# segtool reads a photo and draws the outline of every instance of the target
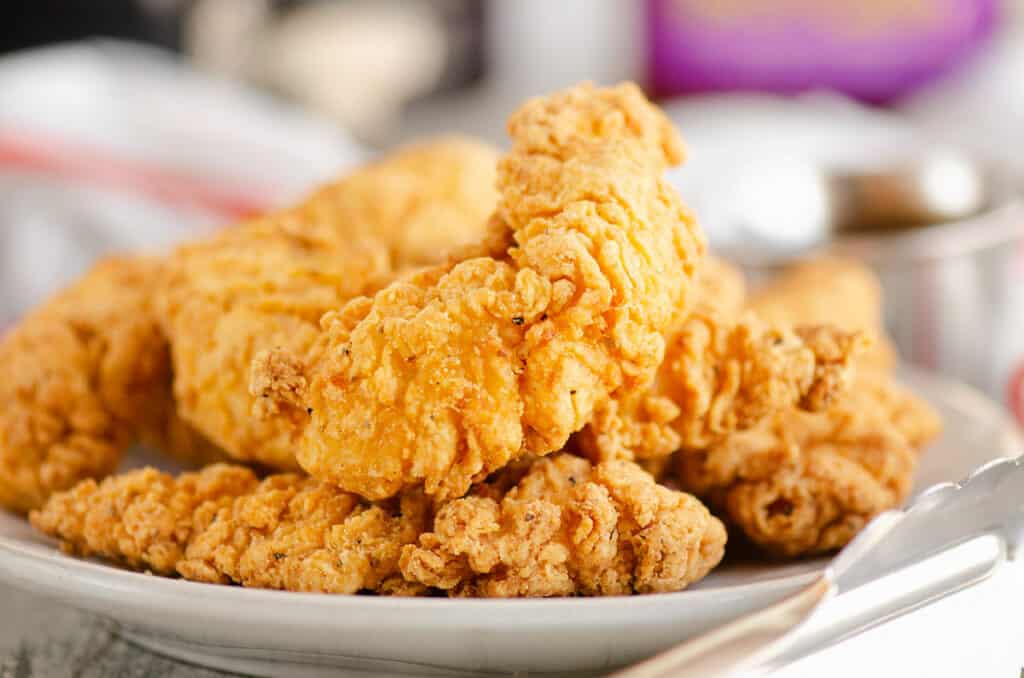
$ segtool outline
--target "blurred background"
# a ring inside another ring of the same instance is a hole
[[[522,99],[586,79],[604,83],[633,78],[663,105],[688,140],[690,161],[671,176],[706,227],[715,249],[742,263],[755,279],[799,256],[826,251],[861,257],[878,271],[886,290],[889,327],[906,359],[974,383],[1008,405],[1024,424],[1024,215],[1019,200],[1024,182],[1024,0],[516,0],[10,0],[0,4],[0,310],[0,328],[80,273],[98,255],[121,248],[157,248],[293,199],[313,185],[390,146],[433,133],[459,131],[502,143],[504,117]]]

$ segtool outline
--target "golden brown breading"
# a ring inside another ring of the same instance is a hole
[[[723,511],[727,521],[742,530],[750,540],[773,554],[791,557],[830,551],[843,547],[875,514],[899,505],[909,493],[920,447],[938,433],[938,419],[930,407],[884,376],[858,377],[849,393],[824,412],[811,414],[793,409],[776,414],[750,430],[733,434],[704,451],[682,451],[675,456],[679,486],[704,498]]]
[[[747,292],[747,283],[742,271],[725,260],[713,255],[708,255],[702,260],[696,279],[696,288],[694,297],[696,309],[705,309],[705,313],[714,313],[725,318],[735,318],[740,315],[746,302]]]
[[[765,321],[776,325],[831,324],[846,330],[859,330],[867,332],[873,341],[873,347],[858,361],[862,365],[876,369],[890,370],[898,360],[896,351],[885,335],[882,300],[882,289],[876,275],[864,264],[855,260],[823,257],[808,260],[792,265],[753,293],[749,302],[749,308]]]
[[[442,262],[449,251],[479,241],[488,218],[497,205],[496,174],[499,155],[496,149],[473,139],[455,136],[439,138],[401,148],[315,192],[299,207],[302,221],[331,224],[347,237],[354,239],[372,239],[381,241],[388,251],[391,268],[396,271]]]
[[[210,583],[236,583],[252,587],[333,593],[353,593],[364,590],[407,595],[423,592],[424,586],[406,582],[399,573],[398,562],[402,546],[413,543],[429,524],[431,505],[422,493],[410,493],[386,504],[372,505],[355,496],[301,475],[279,473],[259,482],[251,470],[244,467],[220,464],[175,477],[150,468],[110,477],[98,484],[89,479],[67,492],[55,494],[43,508],[30,514],[34,527],[61,540],[64,550],[84,556],[99,556],[135,569]]]
[[[632,463],[620,460],[593,466],[583,458],[564,453],[537,460],[510,490],[484,483],[468,496],[443,505],[435,518],[433,531],[422,535],[417,545],[404,547],[400,568],[407,579],[447,591],[450,595],[492,597],[582,595],[609,595],[677,591],[704,577],[723,558],[726,535],[723,525],[694,497],[659,486],[651,476]]]
[[[279,474],[264,480],[255,491],[240,497],[229,506],[203,506],[196,514],[196,533],[176,570],[187,579],[217,583],[238,583],[244,586],[299,591],[347,594],[367,590],[390,594],[411,595],[425,591],[422,585],[406,583],[397,568],[402,547],[413,543],[427,527],[432,505],[421,492],[412,492],[384,504],[371,505],[354,495],[310,478],[291,474]]]
[[[576,439],[582,450],[593,460],[618,458],[648,460],[664,457],[679,449],[701,449],[735,430],[745,430],[773,412],[794,407],[812,411],[821,410],[847,387],[855,358],[864,351],[868,340],[860,334],[843,332],[829,326],[771,327],[752,314],[741,314],[744,297],[743,274],[720,260],[709,258],[700,272],[696,306],[690,314],[668,337],[665,357],[652,388],[645,393],[598,408],[590,425]]]
[[[238,496],[253,491],[258,481],[252,471],[244,467],[216,464],[195,472],[184,473],[177,478],[150,468],[109,477],[98,483],[92,479],[85,480],[70,490],[53,495],[41,510],[31,512],[30,519],[34,528],[59,539],[65,551],[87,557],[95,555],[132,568],[167,575],[173,574],[194,534],[194,514],[199,507],[209,504],[210,508],[228,505]]]
[[[397,267],[443,260],[446,251],[484,233],[486,216],[497,202],[494,186],[497,154],[490,147],[463,139],[446,139],[398,150],[320,190],[295,207],[233,227],[208,240],[182,246],[171,259],[159,299],[165,330],[171,339],[175,374],[174,392],[182,415],[237,459],[256,461],[275,469],[295,469],[294,448],[299,432],[294,416],[254,417],[255,396],[250,395],[249,376],[252,359],[262,350],[277,349],[308,360],[320,334],[319,317],[357,295],[372,291],[394,276]]]
[[[163,263],[154,257],[114,257],[98,263],[88,274],[31,313],[0,342],[0,505],[21,512],[40,506],[53,492],[69,488],[84,478],[103,476],[115,470],[126,447],[135,440],[156,444],[187,459],[207,460],[215,456],[212,446],[176,417],[171,397],[168,349],[152,309],[151,296]]]
[[[695,313],[669,340],[666,356],[653,387],[648,393],[598,409],[590,425],[577,440],[590,459],[657,459],[680,449],[700,449],[733,432],[748,429],[771,414],[794,407],[810,412],[823,410],[847,388],[855,360],[867,344],[864,334],[846,333],[830,327],[808,327],[791,330],[766,327],[751,315],[734,323]]]
[[[524,453],[544,454],[557,450],[590,419],[596,406],[646,385],[662,357],[664,333],[677,311],[685,309],[694,270],[704,248],[702,234],[661,174],[681,158],[680,140],[669,122],[632,84],[609,89],[582,86],[525,104],[509,121],[513,150],[499,165],[500,200],[494,241],[501,242],[500,228],[514,236],[515,246],[497,258],[481,257],[430,270],[388,286],[371,299],[360,298],[322,320],[327,335],[321,360],[307,362],[307,389],[275,389],[272,378],[260,393],[282,399],[298,417],[311,413],[298,454],[300,464],[314,476],[370,498],[383,498],[420,483],[436,498],[461,496],[472,484]],[[256,375],[272,373],[285,354],[263,354]]]
[[[886,418],[913,448],[920,450],[939,436],[942,431],[942,422],[939,414],[933,407],[887,373],[876,370],[869,369],[859,371],[856,380],[856,390],[862,394],[864,399],[874,403],[875,409],[884,413]]]
[[[171,257],[158,299],[163,326],[170,340],[174,371],[174,395],[181,415],[237,459],[256,461],[277,469],[297,468],[292,450],[298,433],[290,420],[253,417],[254,400],[248,388],[250,362],[259,350],[279,346],[301,355],[311,350],[319,335],[319,316],[361,292],[388,271],[387,254],[381,243],[348,239],[329,224],[307,223],[284,211],[227,230],[208,240],[184,245]]]

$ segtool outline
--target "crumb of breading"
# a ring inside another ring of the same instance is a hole
[[[253,360],[250,368],[249,385],[250,394],[256,398],[254,414],[258,416],[268,416],[279,413],[282,405],[296,408],[301,406],[307,383],[303,373],[303,365],[290,353],[277,349],[259,352]]]
[[[811,412],[817,412],[825,409],[838,397],[845,393],[854,377],[854,363],[859,364],[860,358],[871,350],[873,344],[869,336],[860,331],[846,332],[829,325],[803,325],[795,328],[794,332],[814,356],[814,372],[809,385],[799,400],[799,409]]]

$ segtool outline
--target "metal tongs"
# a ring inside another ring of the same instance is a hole
[[[791,631],[808,618],[823,602],[838,594],[852,590],[979,537],[991,536],[1000,540],[1002,548],[1000,561],[1012,556],[1024,538],[1024,463],[1020,457],[997,459],[979,468],[962,483],[944,483],[928,489],[903,511],[888,511],[873,519],[809,586],[773,605],[738,618],[614,675],[623,678],[655,678],[726,675],[765,669],[785,663],[786,658],[802,655],[786,642]],[[950,581],[943,590],[931,590],[926,596],[897,601],[885,611],[881,620],[874,616],[854,625],[854,634],[984,579],[992,569],[970,581]]]

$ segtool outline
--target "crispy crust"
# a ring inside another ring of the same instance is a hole
[[[659,486],[652,477],[631,462],[614,461],[594,466],[580,457],[564,453],[535,461],[507,490],[500,479],[477,488],[468,496],[448,503],[438,512],[432,531],[420,536],[418,544],[404,547],[400,565],[405,578],[447,591],[452,596],[492,597],[583,595],[616,595],[680,590],[705,576],[723,557],[726,536],[723,525],[694,497]]]
[[[524,453],[545,454],[563,447],[569,435],[583,426],[600,403],[646,385],[663,355],[662,335],[678,309],[685,308],[691,280],[704,247],[701,233],[660,174],[681,157],[681,146],[672,125],[632,85],[603,90],[584,86],[525,104],[508,123],[515,148],[498,167],[501,200],[495,222],[514,238],[515,247],[498,258],[480,257],[429,270],[386,287],[371,299],[358,299],[323,319],[327,340],[320,360],[307,361],[309,385],[301,401],[311,414],[298,455],[301,465],[316,477],[371,498],[384,498],[416,484],[438,498],[460,496],[475,482]]]
[[[182,415],[237,459],[258,462],[274,469],[297,469],[293,453],[306,416],[253,416],[255,407],[264,415],[280,414],[260,392],[250,393],[249,380],[252,361],[262,351],[274,349],[311,361],[317,350],[320,317],[358,295],[375,290],[407,266],[443,260],[446,251],[484,233],[486,216],[496,203],[494,181],[497,153],[485,145],[452,137],[402,149],[315,192],[298,206],[234,227],[210,239],[181,247],[171,258],[159,298],[163,325],[172,342],[175,377],[174,392]]]
[[[103,482],[84,481],[70,491],[54,495],[43,509],[31,513],[32,526],[60,540],[64,551],[82,556],[98,556],[134,569],[210,583],[234,583],[251,587],[332,593],[354,593],[365,590],[391,594],[413,595],[425,591],[424,586],[404,581],[397,568],[402,546],[413,543],[428,525],[431,506],[421,493],[411,493],[388,504],[372,505],[353,495],[298,474],[276,474],[260,482],[250,469],[221,463],[175,477],[149,468],[107,478]]]
[[[681,452],[675,457],[679,486],[706,499],[754,543],[771,553],[788,557],[826,552],[841,548],[874,516],[903,502],[910,490],[920,448],[938,434],[938,417],[929,406],[883,375],[873,374],[860,377],[846,396],[823,412],[814,414],[790,410],[776,414],[749,431],[735,433],[706,450]]]
[[[194,513],[202,505],[224,506],[257,487],[258,480],[252,471],[243,467],[215,464],[196,472],[185,473],[177,478],[150,468],[109,477],[98,483],[92,479],[85,480],[68,491],[54,494],[41,510],[31,512],[30,521],[37,530],[61,540],[63,551],[85,557],[97,556],[131,568],[166,575],[173,574],[195,532]]]
[[[206,461],[218,457],[214,448],[176,416],[170,393],[170,370],[167,344],[152,309],[151,295],[164,266],[160,259],[143,257],[114,257],[98,263],[89,273],[30,314],[0,342],[0,505],[23,513],[42,504],[53,492],[67,489],[86,477],[99,478],[115,470],[127,445],[136,440],[159,446],[187,461]]]
[[[609,402],[596,410],[592,421],[576,440],[587,456],[595,460],[613,459],[654,460],[665,457],[679,449],[702,449],[734,431],[746,430],[773,413],[794,407],[815,412],[825,408],[847,388],[857,357],[864,352],[869,342],[862,334],[845,332],[829,326],[774,327],[763,322],[753,313],[742,313],[744,290],[742,274],[723,262],[710,257],[700,272],[696,307],[668,336],[666,354],[651,389],[632,398]]]

